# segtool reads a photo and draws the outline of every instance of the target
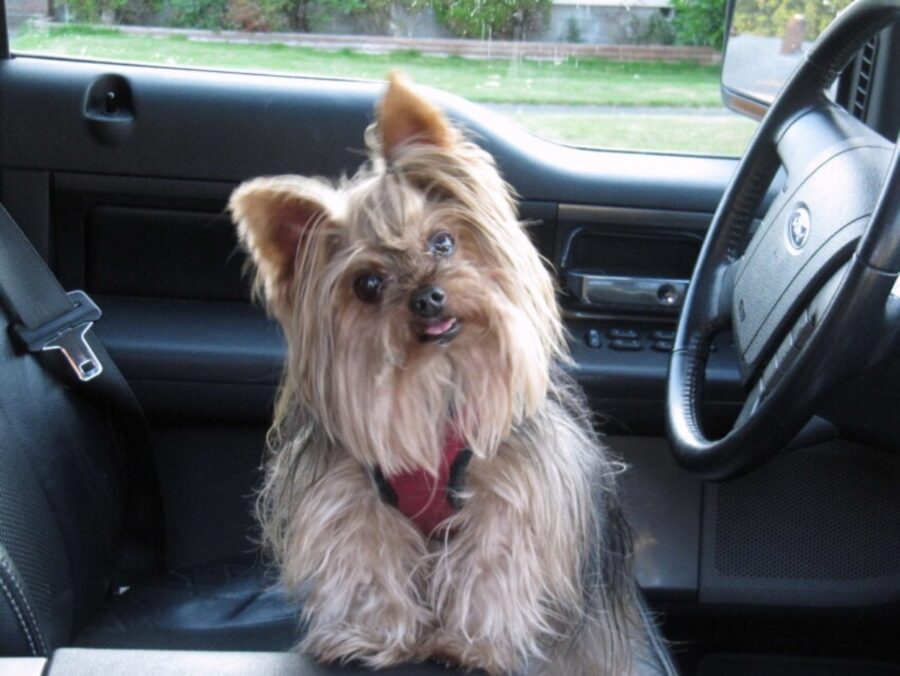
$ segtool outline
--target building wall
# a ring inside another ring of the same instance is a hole
[[[662,10],[658,7],[610,5],[570,5],[556,4],[552,7],[548,24],[537,40],[556,42],[581,42],[589,44],[628,44],[641,41],[640,36],[644,33],[646,24],[654,16],[663,17]]]
[[[6,6],[8,14],[13,15],[40,15],[45,16],[48,14],[49,4],[48,0],[6,0]]]
[[[6,0],[7,21],[9,33],[11,37],[15,36],[24,23],[31,18],[40,17],[44,17],[49,16],[50,0]]]

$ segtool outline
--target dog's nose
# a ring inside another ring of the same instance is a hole
[[[415,291],[412,296],[410,302],[410,308],[413,313],[428,319],[440,316],[443,312],[446,298],[445,292],[439,287],[435,286],[426,286]]]

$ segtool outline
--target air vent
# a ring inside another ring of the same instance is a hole
[[[868,41],[862,49],[857,60],[857,71],[855,81],[855,85],[850,102],[850,111],[857,119],[864,120],[867,111],[870,89],[878,43],[878,39],[876,35]]]

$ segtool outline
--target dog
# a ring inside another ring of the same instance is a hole
[[[264,542],[278,566],[284,589],[303,601],[304,652],[323,662],[358,662],[374,668],[430,659],[494,674],[630,674],[641,625],[632,573],[630,536],[619,506],[616,485],[622,466],[609,456],[595,434],[583,395],[562,369],[569,357],[553,279],[517,216],[514,196],[491,158],[402,76],[392,75],[365,136],[370,158],[352,178],[338,181],[294,176],[261,177],[241,184],[228,202],[241,243],[249,253],[257,291],[283,329],[288,349],[258,507]]]

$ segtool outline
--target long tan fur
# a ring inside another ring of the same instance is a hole
[[[468,140],[406,82],[393,78],[367,138],[372,160],[351,179],[335,185],[321,179],[279,177],[254,179],[239,187],[229,203],[242,241],[256,264],[258,286],[287,336],[288,357],[270,440],[271,449],[259,509],[266,544],[280,567],[285,588],[304,600],[305,638],[300,648],[325,661],[359,660],[376,667],[431,658],[501,674],[523,673],[614,674],[630,672],[636,632],[634,588],[628,569],[629,541],[615,498],[615,476],[620,468],[606,456],[593,431],[579,392],[558,368],[568,357],[552,280],[517,217],[511,190],[501,179],[490,156]],[[431,539],[380,498],[371,477],[376,467],[386,475],[421,468],[436,474],[446,429],[454,427],[472,451],[463,506]],[[460,334],[448,345],[421,342],[409,306],[410,294],[429,283],[446,291],[449,312],[462,324]],[[383,296],[378,303],[363,303],[353,294],[354,279],[373,270],[385,277]],[[428,237],[443,230],[453,234],[458,248],[451,257],[437,258],[427,250]]]

